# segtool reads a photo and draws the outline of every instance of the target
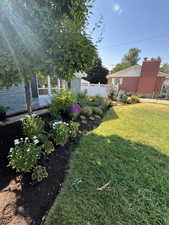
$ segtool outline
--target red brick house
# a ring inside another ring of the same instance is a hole
[[[163,94],[169,94],[169,74],[160,72],[160,63],[161,63],[160,59],[154,59],[148,60],[146,57],[143,62],[142,66],[138,65],[136,65],[109,75],[107,77],[108,80],[108,84],[112,84],[118,88],[119,90],[123,90],[127,92],[139,94],[147,96],[151,96]]]

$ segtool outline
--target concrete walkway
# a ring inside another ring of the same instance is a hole
[[[141,98],[140,97],[140,101],[143,103],[153,103],[164,104],[169,105],[169,100],[165,100],[155,99]]]

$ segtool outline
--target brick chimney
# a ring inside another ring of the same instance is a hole
[[[161,60],[159,58],[155,59],[153,58],[149,60],[148,58],[144,58],[144,60],[142,66],[141,73],[141,77],[151,76],[156,77],[158,74],[159,73]]]
[[[137,91],[137,93],[144,94],[153,94],[155,89],[156,84],[157,76],[159,72],[160,68],[161,59],[159,58],[154,59],[154,58],[151,59],[145,58],[143,62],[141,70],[141,74],[139,80]]]

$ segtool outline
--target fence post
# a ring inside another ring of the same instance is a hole
[[[49,75],[48,78],[48,95],[51,96],[52,95],[51,86],[51,80]]]

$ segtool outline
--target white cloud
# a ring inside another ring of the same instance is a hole
[[[123,11],[121,7],[118,3],[114,3],[113,6],[113,12],[119,14],[120,15]]]

